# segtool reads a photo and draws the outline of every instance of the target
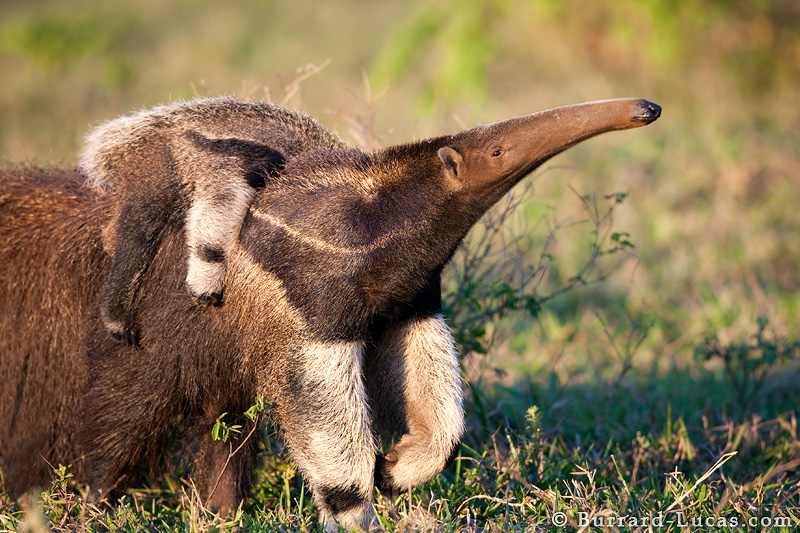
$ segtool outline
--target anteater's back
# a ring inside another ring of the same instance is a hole
[[[74,418],[78,415],[80,394],[85,387],[87,367],[83,345],[90,322],[95,322],[97,302],[107,261],[101,242],[101,224],[109,215],[108,203],[98,200],[98,192],[81,186],[82,178],[74,173],[25,168],[0,170],[0,384],[0,465],[5,491],[15,494],[31,486],[46,484],[51,474],[50,465],[71,464],[77,472],[81,467],[74,451],[75,435]]]

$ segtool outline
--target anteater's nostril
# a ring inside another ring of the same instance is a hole
[[[654,119],[660,117],[662,108],[658,105],[654,103],[650,102],[649,101],[647,107],[649,112],[653,115]]]
[[[652,102],[645,100],[640,100],[640,111],[635,114],[630,120],[637,122],[651,123],[660,117],[662,108],[658,105]]]

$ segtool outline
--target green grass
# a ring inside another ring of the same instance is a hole
[[[695,376],[679,370],[662,377],[647,375],[627,376],[620,382],[567,386],[554,379],[508,386],[476,384],[468,392],[469,431],[458,460],[439,477],[390,503],[378,495],[375,506],[386,531],[558,531],[552,521],[566,515],[566,531],[575,531],[583,519],[623,520],[623,531],[637,531],[645,518],[662,517],[665,525],[657,531],[685,531],[679,524],[722,524],[693,530],[741,531],[743,523],[760,519],[784,526],[776,531],[789,531],[800,527],[799,498],[800,443],[795,409],[798,369],[794,367],[764,379],[762,386],[767,393],[746,409],[725,374],[706,370]],[[278,453],[275,441],[269,439],[254,496],[246,508],[228,517],[216,517],[205,510],[192,484],[162,478],[160,486],[130,491],[111,512],[86,503],[62,470],[50,490],[17,506],[5,500],[0,508],[0,525],[13,531],[37,519],[55,531],[173,531],[318,531],[310,498],[294,466]]]

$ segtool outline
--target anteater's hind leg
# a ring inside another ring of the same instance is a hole
[[[208,412],[206,423],[201,425],[199,434],[200,444],[198,452],[195,458],[192,476],[203,496],[205,505],[214,512],[224,514],[237,508],[247,497],[252,484],[252,473],[257,460],[258,446],[262,438],[260,429],[253,427],[254,422],[241,415],[237,418],[226,417],[227,423],[242,425],[241,434],[230,436],[227,442],[212,440],[212,428],[217,416],[223,412],[234,413],[234,407],[222,410],[217,409]]]
[[[138,357],[131,357],[130,349],[119,347],[109,350],[110,339],[93,335],[88,336],[97,346],[89,346],[90,360],[90,372],[89,385],[79,417],[78,439],[80,450],[84,456],[89,487],[93,496],[113,501],[115,497],[123,493],[131,479],[139,470],[140,466],[155,466],[164,446],[167,428],[184,404],[179,385],[180,368],[176,358],[160,357],[155,365]]]

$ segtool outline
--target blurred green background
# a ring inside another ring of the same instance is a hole
[[[266,98],[305,110],[358,146],[373,147],[456,131],[472,125],[581,101],[632,96],[650,99],[664,106],[663,118],[649,128],[599,137],[557,157],[540,170],[509,228],[526,234],[520,253],[538,257],[549,227],[564,227],[546,251],[552,257],[544,283],[561,287],[585,259],[586,208],[577,195],[595,195],[603,209],[609,194],[624,192],[629,197],[613,211],[613,227],[636,247],[604,282],[550,301],[533,321],[526,315],[507,318],[480,369],[503,367],[491,379],[513,383],[538,375],[569,384],[633,372],[695,371],[694,347],[713,334],[723,342],[745,340],[757,330],[757,318],[765,316],[770,334],[793,337],[797,329],[800,279],[800,3],[793,0],[607,0],[391,1],[341,0],[247,1],[237,2],[138,0],[3,1],[0,9],[0,157],[9,162],[73,166],[83,137],[93,124],[136,109],[199,94],[230,94],[244,98]]]

